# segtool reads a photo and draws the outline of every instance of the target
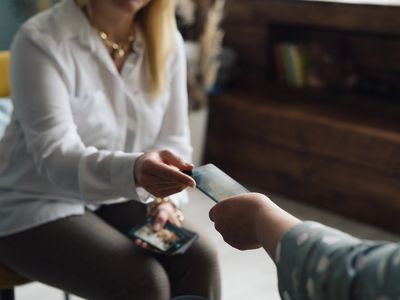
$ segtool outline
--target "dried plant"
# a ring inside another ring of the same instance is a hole
[[[205,17],[201,18],[203,26],[198,38],[199,50],[198,60],[196,66],[188,66],[196,72],[194,74],[189,71],[188,81],[189,93],[192,109],[198,109],[206,106],[208,101],[208,94],[215,82],[220,64],[219,56],[221,52],[224,33],[220,26],[224,14],[225,0],[215,0],[213,4],[208,0],[196,0],[197,6],[197,17],[202,16],[206,12]]]
[[[200,54],[199,58],[200,70],[202,77],[203,88],[207,91],[210,89],[215,82],[216,77],[220,64],[218,57],[222,49],[222,42],[224,35],[224,33],[220,26],[223,16],[225,0],[217,0],[209,11],[203,33],[200,39]]]
[[[191,25],[193,25],[195,21],[195,16],[196,6],[193,0],[178,0],[177,3],[177,14],[182,20],[182,24],[186,26]]]

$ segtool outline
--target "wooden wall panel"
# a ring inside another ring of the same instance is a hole
[[[245,184],[284,194],[357,219],[395,231],[400,228],[400,220],[393,216],[400,214],[400,161],[397,154],[400,149],[400,135],[390,136],[370,134],[371,132],[340,130],[335,122],[327,123],[322,127],[319,118],[297,118],[289,111],[278,110],[267,103],[257,105],[251,101],[246,101],[224,96],[213,100],[208,133],[208,140],[206,150],[206,161],[214,163]]]
[[[227,20],[236,23],[248,23],[259,24],[267,21],[272,22],[280,22],[291,23],[301,25],[307,25],[348,30],[356,30],[372,32],[378,32],[390,34],[400,34],[400,18],[398,17],[400,12],[400,7],[390,7],[379,5],[375,6],[371,5],[353,5],[329,2],[321,2],[294,0],[229,0],[227,8]]]
[[[282,194],[400,233],[400,121],[400,102],[387,103],[384,99],[363,96],[354,92],[347,93],[332,91],[319,92],[283,87],[273,80],[271,49],[271,39],[279,40],[279,26],[288,26],[287,34],[304,38],[308,33],[306,29],[312,27],[316,31],[309,33],[319,41],[343,34],[359,63],[372,73],[376,70],[390,76],[400,76],[400,7],[394,7],[324,3],[295,0],[229,0],[224,25],[226,32],[225,43],[235,49],[239,56],[241,75],[233,90],[211,100],[205,160],[214,163],[245,184]]]
[[[237,136],[244,140],[252,139],[255,143],[277,145],[295,151],[300,151],[334,160],[352,164],[356,166],[365,167],[384,173],[400,176],[400,124],[396,115],[392,121],[397,123],[397,130],[388,131],[385,126],[387,122],[391,123],[388,116],[384,119],[375,116],[372,111],[371,117],[376,117],[374,127],[362,119],[339,113],[334,113],[332,105],[321,108],[317,106],[306,106],[304,101],[299,100],[296,106],[289,101],[282,101],[267,94],[263,96],[243,93],[231,93],[219,98],[213,99],[212,127],[210,133],[216,131],[223,135],[224,140],[233,139]],[[226,133],[224,128],[230,128]],[[342,107],[342,112],[346,109]]]

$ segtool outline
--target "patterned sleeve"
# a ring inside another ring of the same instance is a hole
[[[278,245],[276,262],[277,261],[280,294],[283,300],[310,300],[314,299],[335,300],[392,300],[400,300],[400,287],[399,283],[400,273],[400,244],[359,240],[347,234],[314,222],[304,222],[289,230]]]

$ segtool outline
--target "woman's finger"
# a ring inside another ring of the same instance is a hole
[[[169,216],[169,215],[168,211],[163,210],[159,210],[157,214],[154,219],[153,226],[153,230],[158,231],[163,228],[168,220]]]
[[[167,165],[159,163],[158,166],[158,170],[153,173],[156,176],[162,181],[175,182],[183,184],[187,186],[195,187],[195,181],[189,176]]]
[[[142,186],[147,190],[153,195],[157,197],[161,197],[161,198],[169,196],[173,194],[175,194],[185,189],[187,186],[180,184],[168,185],[153,183],[148,185]]]
[[[157,168],[151,170],[147,169],[146,173],[141,182],[142,187],[147,188],[151,188],[154,186],[162,187],[160,186],[170,186],[168,187],[179,185],[184,185],[185,187],[190,186],[195,187],[195,181],[189,176],[177,170],[172,167],[165,165],[160,164]]]
[[[135,244],[141,247],[143,247],[143,244],[144,242],[138,239],[137,239],[133,242],[135,242]]]
[[[145,185],[145,186],[154,190],[163,191],[174,189],[184,189],[188,187],[185,184],[173,182],[162,182],[158,180],[154,180],[153,182],[150,182]]]
[[[162,252],[160,251],[152,246],[151,246],[147,243],[140,240],[135,240],[135,244],[140,247],[146,250],[151,251],[155,253],[161,254],[160,253]]]
[[[193,168],[193,164],[185,162],[183,160],[181,157],[168,150],[164,150],[160,152],[160,155],[164,162],[170,165],[172,165],[178,167],[178,169],[183,170],[192,170]]]
[[[178,227],[181,227],[182,226],[181,223],[174,212],[172,214],[171,212],[168,220],[168,221],[174,225]]]
[[[154,196],[162,198],[167,197],[169,196],[180,192],[186,188],[185,186],[178,186],[177,188],[173,188],[161,189],[162,190],[158,189],[154,190],[152,193]]]

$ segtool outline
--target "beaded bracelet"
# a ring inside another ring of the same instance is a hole
[[[153,217],[157,211],[159,206],[166,203],[170,203],[175,209],[175,214],[177,218],[180,222],[183,222],[184,218],[184,215],[182,211],[176,207],[176,205],[171,201],[169,197],[159,198],[158,196],[153,202],[149,203],[147,207],[147,211],[148,215],[152,215]]]

